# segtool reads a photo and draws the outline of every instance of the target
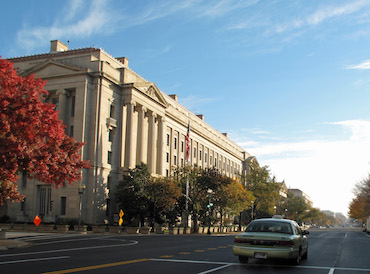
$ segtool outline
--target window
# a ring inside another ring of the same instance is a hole
[[[52,104],[56,105],[55,106],[55,110],[59,110],[59,99],[57,98],[52,98]]]
[[[181,141],[181,152],[184,152],[184,143],[185,142]]]
[[[166,153],[166,162],[169,163],[169,153]]]
[[[111,205],[111,201],[112,200],[108,199],[106,201],[106,217],[110,217],[109,216]]]
[[[75,96],[72,96],[71,99],[71,117],[74,117],[75,113]]]
[[[200,149],[199,154],[199,159],[202,160],[202,151]]]
[[[176,159],[177,160],[176,154],[174,157],[174,165],[178,164],[177,163]]]
[[[61,215],[66,215],[66,197],[61,197]]]
[[[185,166],[184,165],[184,159],[181,159],[181,167]]]
[[[109,176],[108,175],[107,182],[107,189],[110,189],[111,188],[111,184],[112,178]]]
[[[25,205],[26,201],[26,199],[25,197],[21,203],[21,207],[20,211],[23,212],[25,212],[25,207],[26,203]]]
[[[70,126],[70,129],[69,136],[72,137],[74,136],[74,126]]]
[[[113,129],[109,129],[108,137],[109,141],[109,142],[113,142],[114,130]]]
[[[197,153],[196,152],[196,148],[194,148],[194,158],[196,158]]]
[[[207,153],[205,153],[205,163],[207,163]]]
[[[171,145],[170,144],[170,136],[171,135],[167,134],[167,146]]]
[[[174,141],[174,149],[177,149],[177,139],[175,136]]]
[[[116,117],[114,116],[115,112],[115,107],[116,106],[112,105],[110,107],[110,117],[112,118]]]
[[[26,188],[27,184],[27,176],[26,172],[23,172],[22,175],[22,188]]]
[[[112,163],[112,152],[110,151],[108,151],[107,163],[110,164]]]
[[[166,169],[166,177],[169,177],[169,171],[170,170]]]

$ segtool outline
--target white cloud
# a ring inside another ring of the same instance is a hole
[[[348,67],[345,68],[350,69],[358,69],[362,70],[366,69],[370,69],[370,59],[366,60],[358,64],[346,66]]]
[[[90,5],[85,7],[83,1],[71,1],[65,10],[62,11],[55,19],[51,26],[46,26],[31,27],[26,24],[17,34],[18,44],[22,45],[30,51],[33,51],[38,46],[47,43],[51,40],[56,39],[71,39],[75,37],[87,37],[93,34],[99,33],[103,31],[105,32],[109,32],[109,27],[115,14],[107,9],[107,2],[104,1],[95,0],[87,3]],[[84,12],[80,12],[82,8]]]
[[[370,151],[370,121],[360,120],[349,120],[332,123],[328,123],[328,126],[342,126],[344,130],[352,132],[350,136],[336,141],[320,140],[314,140],[302,142],[254,143],[251,140],[248,147],[241,144],[246,150],[257,158],[261,165],[268,165],[272,173],[280,181],[285,180],[287,187],[298,188],[309,195],[314,202],[314,206],[326,211],[326,209],[347,214],[348,210],[348,204],[352,200],[353,196],[352,192],[354,185],[367,175],[369,171]]]

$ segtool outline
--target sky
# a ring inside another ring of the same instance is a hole
[[[72,49],[91,47],[101,48],[115,57],[128,57],[129,67],[167,94],[178,94],[180,103],[194,113],[204,115],[206,123],[223,133],[257,159],[261,166],[267,166],[278,181],[284,181],[289,188],[298,188],[311,197],[315,208],[348,214],[348,205],[354,196],[353,191],[355,184],[363,180],[370,172],[370,0],[358,0],[259,0],[240,1],[226,0],[151,0],[103,0],[25,1],[7,1],[2,4],[0,43],[0,56],[7,58],[49,52],[51,40],[59,40],[67,44]]]

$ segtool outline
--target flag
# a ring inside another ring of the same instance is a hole
[[[187,163],[189,163],[189,159],[190,147],[190,119],[189,119],[187,131],[186,140],[186,146],[185,159]]]

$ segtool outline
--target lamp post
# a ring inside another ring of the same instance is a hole
[[[278,207],[274,206],[274,212],[275,216],[276,214],[277,210],[276,212],[277,208]]]
[[[209,200],[208,207],[209,222],[207,235],[208,234],[211,234],[210,228],[211,224],[211,205],[212,207],[211,200],[211,196],[213,192],[213,190],[212,189],[208,189],[207,191]]]
[[[78,193],[80,197],[79,206],[79,216],[78,227],[78,231],[81,231],[81,220],[82,204],[82,196],[86,187],[84,184],[80,183],[78,186]]]
[[[253,212],[254,206],[254,201],[251,201],[252,204],[251,209],[251,219],[253,222],[253,214],[254,216]]]

